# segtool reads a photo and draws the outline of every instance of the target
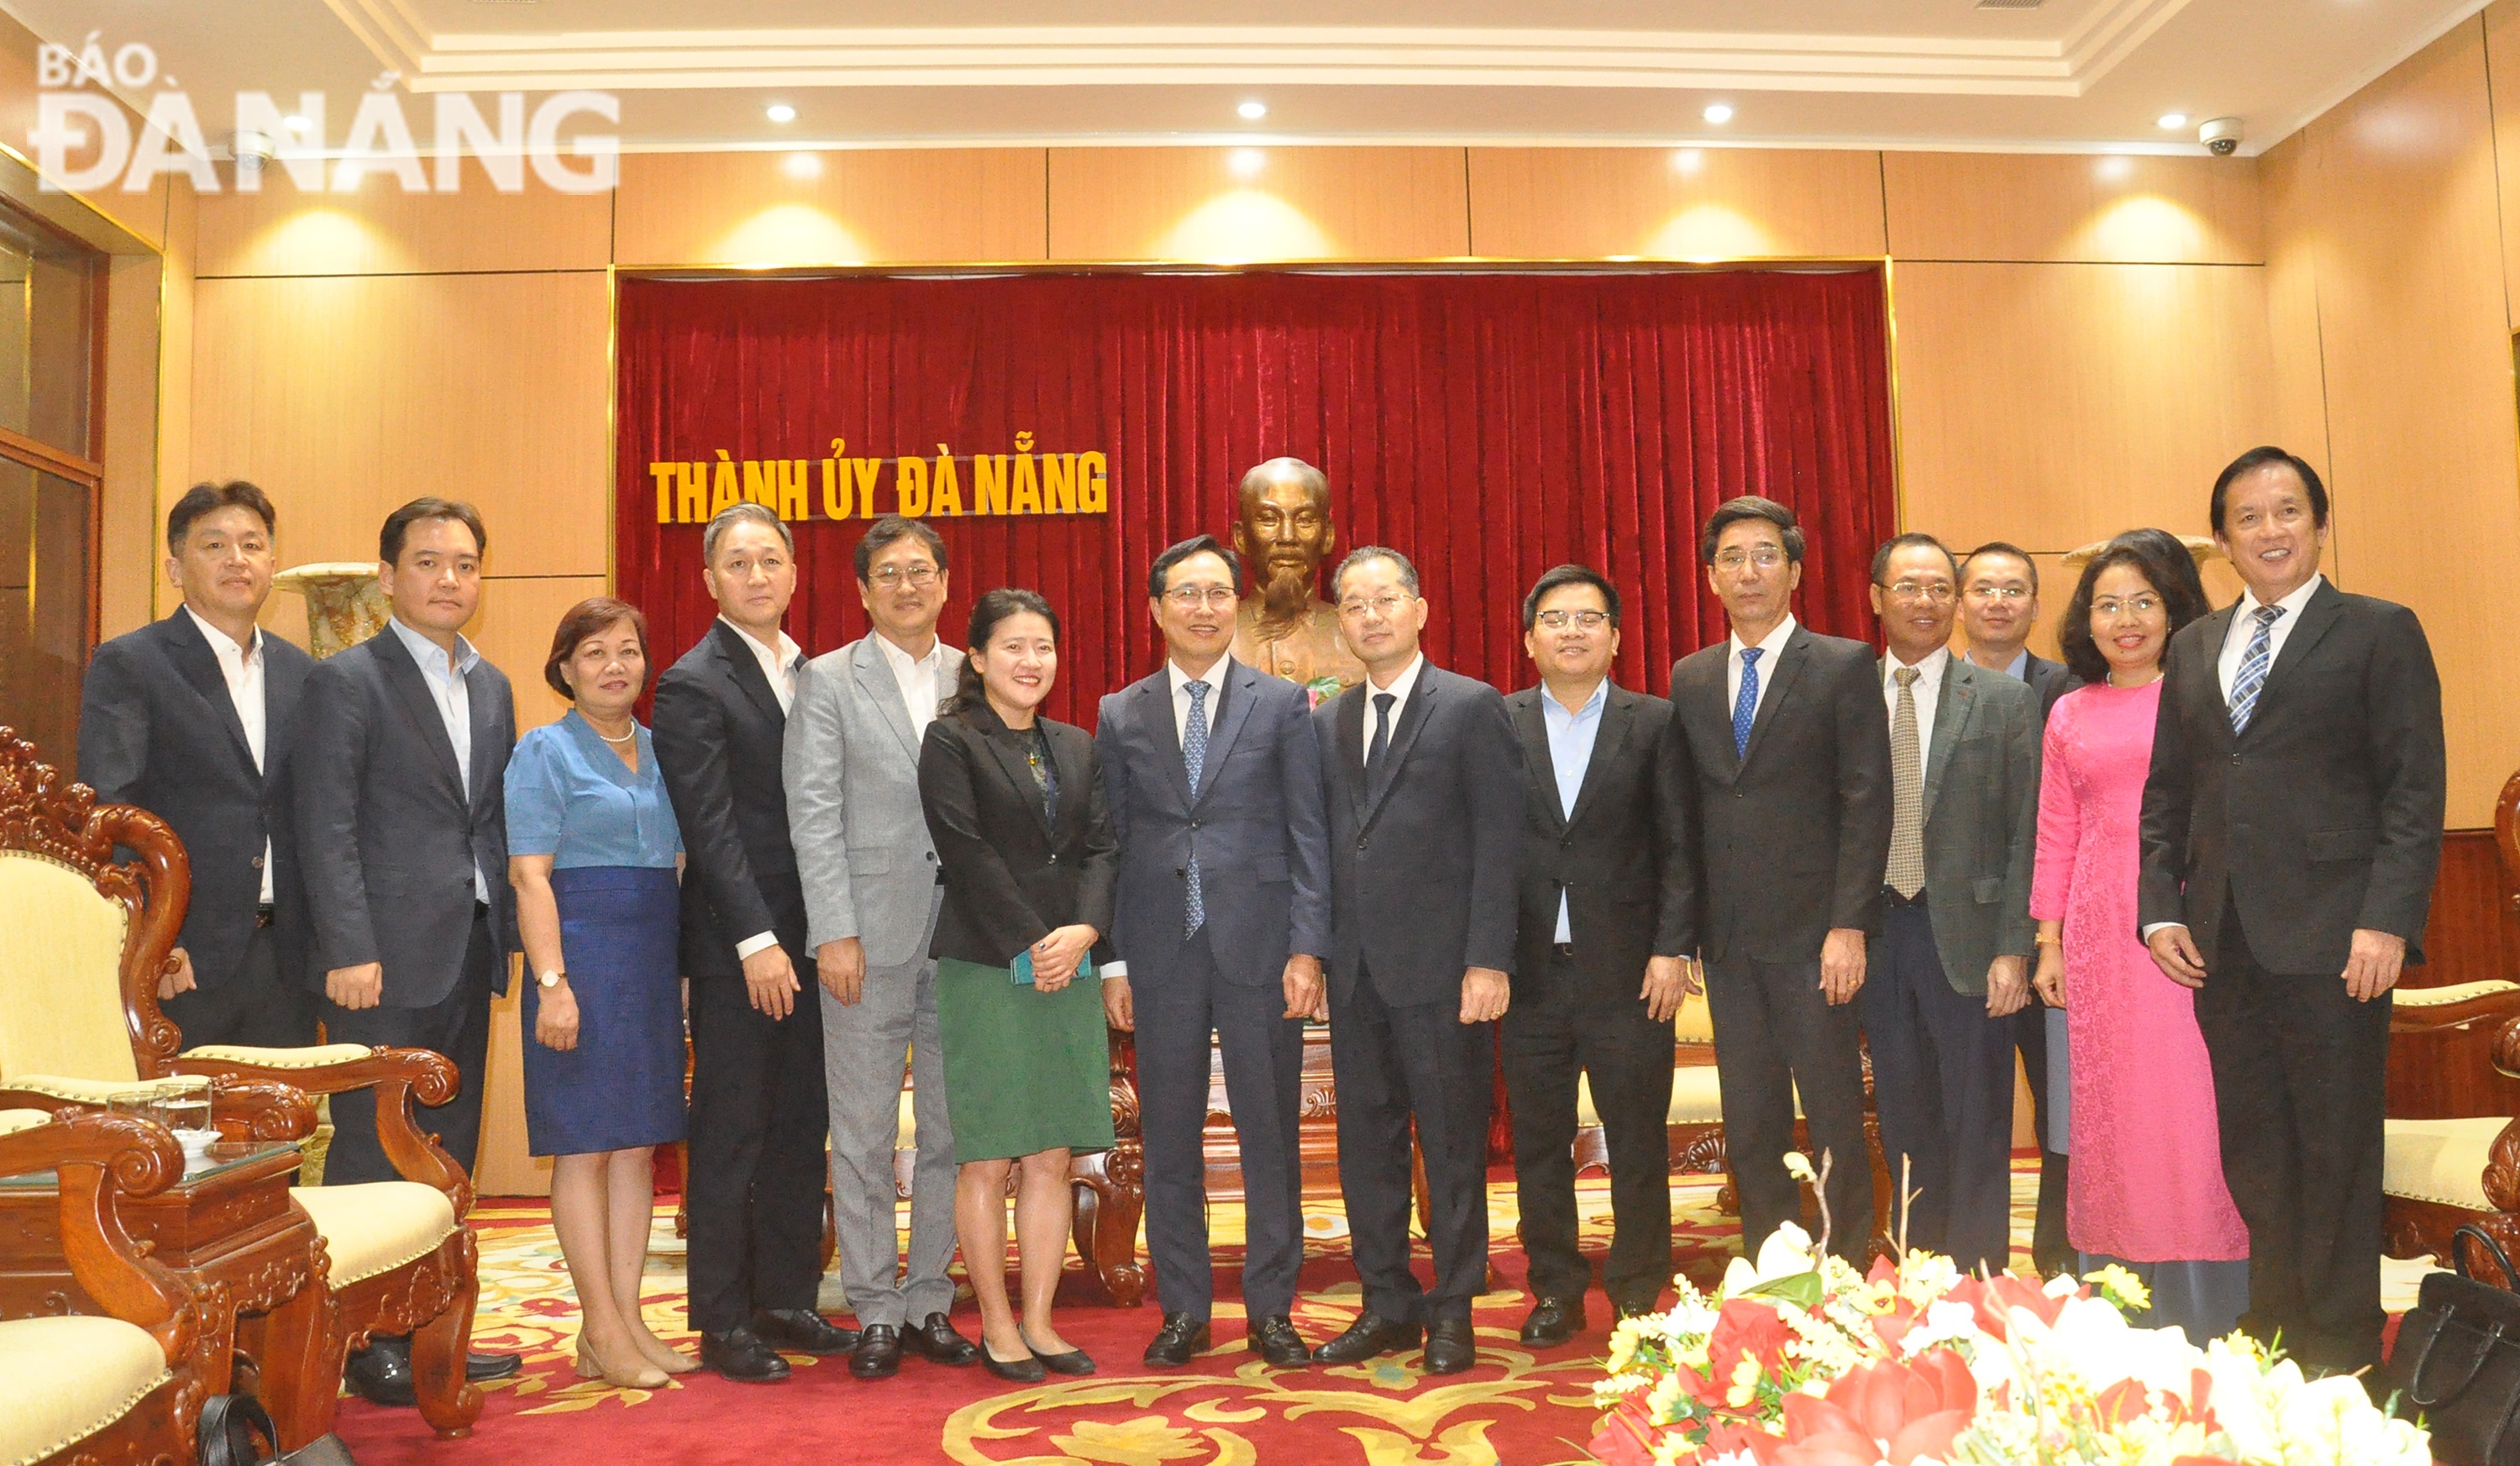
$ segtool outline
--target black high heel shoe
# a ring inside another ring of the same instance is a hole
[[[1044,1361],[1037,1355],[1028,1353],[1026,1357],[1014,1361],[1002,1360],[989,1349],[984,1338],[979,1351],[981,1361],[992,1375],[1015,1384],[1040,1384],[1047,1378],[1047,1372]]]
[[[1079,1349],[1054,1354],[1041,1352],[1026,1337],[1023,1342],[1031,1351],[1037,1366],[1062,1375],[1073,1376],[1089,1376],[1096,1373],[1097,1365],[1089,1355]]]

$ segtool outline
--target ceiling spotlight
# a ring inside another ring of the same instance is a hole
[[[782,123],[792,121],[796,115],[796,110],[790,105],[784,103],[772,103],[765,110],[766,116],[773,122]]]
[[[796,153],[788,156],[782,164],[782,170],[788,178],[799,181],[807,181],[820,177],[823,171],[823,165],[819,157],[811,153]]]
[[[312,120],[304,115],[291,115],[283,119],[285,125],[292,133],[306,134],[312,127]]]
[[[1734,115],[1734,110],[1731,105],[1719,102],[1707,106],[1703,111],[1702,115],[1705,121],[1711,124],[1721,125],[1729,122]]]
[[[1269,110],[1266,104],[1257,100],[1246,100],[1238,105],[1237,109],[1238,115],[1246,120],[1256,121],[1265,117]]]
[[[1240,148],[1232,151],[1228,159],[1228,170],[1238,178],[1248,179],[1256,176],[1265,165],[1265,155],[1260,149]]]
[[[2169,112],[2156,118],[2156,125],[2167,130],[2177,130],[2184,128],[2187,124],[2188,118],[2184,113]]]

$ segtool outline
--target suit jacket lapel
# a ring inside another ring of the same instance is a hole
[[[2342,611],[2343,595],[2329,582],[2323,582],[2300,611],[2300,618],[2286,638],[2282,651],[2275,660],[2261,690],[2257,709],[2249,726],[2254,729],[2267,710],[2267,699],[2277,694],[2290,670],[2298,666],[2335,623]]]
[[[1730,654],[1728,646],[1723,656],[1711,658],[1688,670],[1686,684],[1676,677],[1672,691],[1676,716],[1687,719],[1690,746],[1711,750],[1709,761],[1727,784],[1736,780],[1741,761],[1732,742],[1730,723],[1730,709],[1725,693]]]
[[[1759,750],[1762,738],[1808,658],[1809,630],[1798,623],[1776,662],[1771,680],[1761,694],[1750,738],[1740,759],[1745,764]],[[1730,745],[1731,710],[1726,708],[1726,743]]]
[[[1188,780],[1186,758],[1179,733],[1175,730],[1168,671],[1160,671],[1137,685],[1134,714],[1142,734],[1153,751],[1184,812],[1195,802]]]
[[[1527,767],[1541,777],[1547,794],[1538,802],[1546,810],[1552,828],[1562,832],[1570,822],[1568,813],[1558,807],[1552,754],[1547,732],[1547,715],[1544,700],[1550,696],[1545,685],[1508,704],[1511,720],[1522,745]]]
[[[2241,602],[2203,617],[2195,624],[2203,628],[2200,637],[2205,654],[2186,664],[2182,675],[2196,680],[2196,690],[2188,695],[2192,699],[2209,700],[2220,715],[2212,719],[2216,749],[2226,751],[2235,742],[2230,723],[2228,702],[2220,688],[2219,660]],[[2191,706],[2204,706],[2199,700]]]
[[[1428,704],[1438,685],[1431,664],[1421,664],[1417,681],[1400,712],[1399,722],[1392,730],[1382,764],[1377,767],[1372,787],[1368,790],[1364,822],[1370,824],[1396,778],[1396,774],[1428,716]]]
[[[1365,802],[1365,783],[1363,769],[1365,711],[1369,684],[1363,684],[1343,694],[1335,717],[1335,749],[1328,762],[1343,782],[1360,826],[1364,824]]]
[[[248,779],[261,777],[216,655],[187,611],[180,609],[167,619],[171,634],[170,654],[179,671],[210,707],[229,739]],[[270,684],[269,662],[266,657],[265,671],[266,712],[266,754],[269,732],[275,721],[270,714]]]
[[[1051,752],[1057,773],[1058,793],[1057,823],[1045,826],[1050,830],[1054,850],[1061,844],[1061,831],[1082,832],[1086,825],[1092,793],[1091,747],[1090,738],[1050,738]]]
[[[1218,770],[1246,724],[1257,698],[1258,671],[1230,660],[1220,665],[1232,668],[1230,675],[1218,678],[1218,696],[1223,701],[1214,707],[1216,715],[1202,768],[1201,788],[1192,792],[1194,801],[1213,785]]]
[[[718,653],[735,684],[752,701],[758,710],[775,723],[784,725],[785,715],[748,640],[731,625],[721,620],[712,627]],[[897,688],[892,697],[898,702]]]
[[[915,764],[919,756],[919,747],[900,689],[883,651],[876,643],[875,633],[871,632],[859,644],[851,659],[852,671],[863,692],[877,710],[880,718],[894,734]]]
[[[1620,689],[1612,685],[1608,690],[1593,749],[1573,808],[1568,812],[1564,823],[1571,826],[1585,814],[1597,799],[1597,792],[1605,783],[1604,766],[1623,745],[1634,723],[1636,704]]]
[[[288,753],[293,746],[294,713],[301,695],[308,664],[293,658],[274,658],[267,643],[264,649],[265,733],[264,780],[268,787],[276,790],[289,774]]]
[[[1932,733],[1923,767],[1922,815],[1929,821],[1952,752],[1975,704],[1977,670],[1961,657],[1949,658],[1937,701]]]
[[[445,786],[469,811],[471,803],[439,708],[418,664],[390,625],[364,644],[376,646],[378,660],[388,682],[437,764]]]
[[[476,805],[486,797],[493,771],[504,766],[495,747],[497,711],[490,665],[484,661],[477,661],[466,676],[471,732],[470,767],[473,788],[468,792],[468,802]]]
[[[1048,839],[1056,840],[1056,833],[1031,771],[1028,751],[1023,745],[1032,739],[1029,730],[1019,735],[1011,729],[985,704],[979,710],[986,719],[979,725],[982,740]],[[1066,768],[1059,767],[1061,807],[1065,806],[1070,797]]]

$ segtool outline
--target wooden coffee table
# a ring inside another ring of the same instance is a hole
[[[194,1285],[226,1284],[233,1306],[210,1322],[230,1337],[211,1341],[208,1389],[213,1395],[230,1391],[232,1354],[239,1347],[259,1372],[257,1394],[281,1429],[283,1448],[294,1448],[329,1432],[339,1379],[315,1377],[330,1324],[320,1233],[290,1194],[300,1159],[294,1142],[215,1142],[176,1184],[157,1196],[123,1200],[119,1213],[133,1239],[151,1244],[151,1258]],[[0,1319],[103,1312],[72,1278],[61,1244],[57,1177],[46,1170],[0,1178]]]

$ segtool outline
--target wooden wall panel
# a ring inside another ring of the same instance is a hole
[[[1045,153],[1039,149],[630,155],[623,158],[615,259],[621,266],[749,265],[1037,260],[1045,257]]]
[[[191,476],[195,333],[195,250],[198,216],[197,198],[189,184],[178,187],[170,199],[160,322],[158,478],[154,524],[162,526],[167,509],[194,481]],[[171,609],[173,592],[160,575],[153,581],[153,610]]]
[[[2270,432],[2268,317],[2261,271],[2214,266],[1900,263],[1894,267],[1903,522],[1963,546],[2001,537],[2035,551],[2064,551],[2138,524],[2202,534],[2210,481],[2226,462]]]
[[[197,273],[202,277],[417,273],[510,270],[602,270],[609,259],[612,201],[608,195],[567,194],[543,186],[528,168],[522,192],[500,193],[477,161],[465,160],[455,192],[412,194],[391,176],[365,174],[350,192],[301,192],[279,163],[265,168],[259,192],[222,192],[200,200]]]
[[[1886,252],[1879,155],[1870,152],[1749,149],[1473,148],[1468,157],[1471,249],[1484,255],[1544,259],[1635,255],[1651,258],[1869,256]]]
[[[2520,422],[2516,418],[2483,21],[2465,23],[2313,124],[2318,308],[2323,349],[2337,539],[2332,558],[2341,585],[2408,604],[2422,616],[2443,672],[2452,827],[2484,826],[2520,744],[2520,665],[2504,650],[2509,590],[2520,578]]]
[[[426,492],[471,499],[487,519],[491,573],[605,574],[609,537],[608,281],[601,273],[204,280],[198,284],[193,471],[205,476],[250,478],[275,495],[288,563],[373,558],[377,526],[391,507]]]
[[[111,638],[152,619],[153,585],[158,578],[156,529],[158,466],[162,258],[150,255],[112,257],[106,279],[105,399],[92,407],[101,414],[104,474],[101,503],[101,535],[97,548],[100,639]]]
[[[2244,159],[1890,152],[1881,155],[1889,251],[1900,258],[2075,262],[2247,264],[2263,259],[2255,160]]]
[[[2327,438],[2326,372],[2319,328],[2318,290],[2318,236],[2309,217],[2317,199],[2318,160],[2306,129],[2261,156],[2259,163],[2267,248],[2266,277],[2272,371],[2272,440],[2311,462],[2323,475],[2332,475]]]
[[[1178,260],[1211,262],[1348,258],[1406,260],[1465,255],[1470,248],[1465,154],[1451,148],[1284,147],[1261,149],[1189,148],[1061,148],[1049,151],[1049,252],[1053,259],[1091,261]],[[1261,167],[1248,178],[1236,176],[1232,160],[1244,151],[1260,154]]]
[[[2498,190],[2501,228],[2502,263],[2506,301],[2520,298],[2520,0],[2497,0],[2484,11],[2484,40],[2498,164]]]

